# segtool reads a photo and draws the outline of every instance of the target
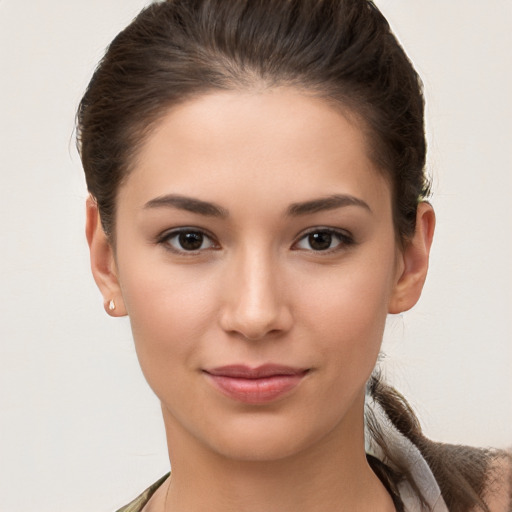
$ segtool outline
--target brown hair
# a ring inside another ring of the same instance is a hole
[[[378,371],[374,373],[368,383],[368,394],[382,409],[393,426],[416,446],[428,464],[440,488],[444,500],[450,512],[484,511],[491,512],[483,499],[488,485],[495,476],[491,468],[491,462],[502,459],[508,466],[510,455],[499,450],[483,449],[465,446],[434,442],[426,437],[416,416],[408,402],[397,390],[381,381]],[[394,456],[387,445],[385,436],[372,410],[366,408],[366,422],[372,441],[380,447],[386,459],[392,462],[395,481],[406,478],[426,508],[426,504],[417,484],[403,462]]]
[[[417,206],[428,194],[428,182],[424,171],[426,147],[424,132],[424,104],[420,79],[381,13],[370,0],[169,0],[150,5],[113,40],[92,78],[77,112],[77,141],[85,172],[88,189],[97,202],[104,230],[113,240],[117,191],[136,160],[138,150],[151,130],[173,105],[209,91],[286,86],[296,87],[314,94],[346,109],[360,120],[368,138],[371,158],[392,184],[395,226],[398,239],[405,244],[414,232]],[[483,510],[488,510],[481,498],[490,457],[488,452],[437,444],[425,438],[414,414],[402,396],[373,376],[368,391],[382,407],[394,426],[418,447],[435,475],[451,512],[464,512],[477,505]],[[418,487],[407,470],[395,460],[395,471],[386,473],[391,483],[406,478],[418,492]],[[374,437],[390,461],[394,459],[377,424],[370,422]],[[382,475],[382,467],[373,461],[374,470]]]
[[[92,78],[78,110],[78,142],[89,191],[98,203],[105,232],[112,234],[115,215],[115,195],[145,136],[170,107],[191,97],[208,91],[251,88],[256,84],[266,87],[289,85],[305,89],[349,109],[362,119],[371,141],[371,157],[392,181],[397,232],[403,239],[413,234],[418,200],[426,196],[428,187],[423,170],[426,150],[423,121],[423,100],[419,78],[391,32],[387,22],[372,2],[361,0],[174,0],[150,5],[123,31],[114,39]]]

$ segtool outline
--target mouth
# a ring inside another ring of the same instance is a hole
[[[205,370],[203,372],[218,391],[234,400],[249,404],[262,404],[274,401],[287,395],[297,387],[310,370],[302,368],[271,364],[267,364],[254,368],[243,365],[231,365]]]

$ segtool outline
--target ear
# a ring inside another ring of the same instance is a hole
[[[426,277],[428,268],[430,250],[435,227],[435,214],[431,205],[427,202],[422,202],[418,205],[415,232],[412,239],[408,241],[406,246],[399,255],[399,260],[397,281],[388,305],[388,312],[394,314],[400,313],[410,309],[416,304],[420,297]]]
[[[101,224],[97,203],[90,195],[86,202],[86,236],[90,251],[90,256],[91,268],[95,281],[103,296],[105,310],[109,315],[117,317],[127,315],[121,292],[120,284],[118,280],[113,248],[104,231]]]

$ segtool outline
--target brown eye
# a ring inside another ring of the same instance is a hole
[[[200,251],[215,248],[216,246],[212,239],[207,235],[201,231],[189,229],[182,229],[169,232],[162,237],[159,242],[174,252],[183,253]]]
[[[331,233],[327,232],[319,232],[315,233],[308,234],[308,241],[309,245],[313,250],[318,251],[323,251],[328,249],[331,247],[332,239],[333,237]]]
[[[187,251],[194,251],[198,250],[202,247],[203,243],[204,237],[201,233],[195,232],[183,232],[178,235],[178,241],[180,248],[181,248]]]
[[[352,236],[345,232],[332,229],[321,229],[319,228],[303,235],[293,247],[295,249],[317,252],[331,252],[348,247],[354,243]]]

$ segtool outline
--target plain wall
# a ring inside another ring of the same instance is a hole
[[[86,190],[73,138],[74,112],[88,80],[107,43],[147,3],[141,0],[56,0],[36,1],[0,0],[0,217],[1,221],[0,424],[0,512],[108,512],[121,506],[169,468],[159,406],[142,377],[136,360],[127,319],[113,320],[104,313],[101,298],[90,275],[83,227]],[[479,445],[508,446],[512,441],[512,277],[511,152],[512,74],[510,63],[512,4],[505,0],[382,0],[377,2],[389,19],[424,80],[427,100],[429,170],[434,176],[433,200],[439,218],[429,278],[421,301],[413,311],[390,319],[386,339],[386,374],[405,393],[419,413],[428,434],[438,440]]]

